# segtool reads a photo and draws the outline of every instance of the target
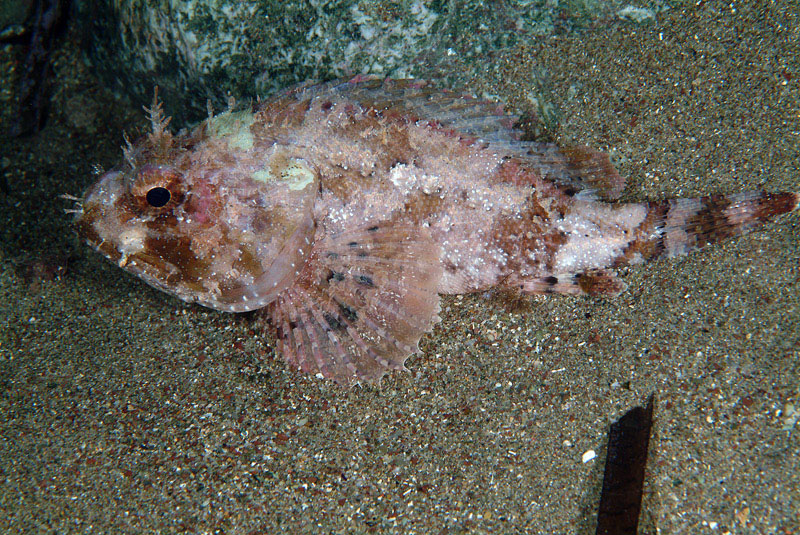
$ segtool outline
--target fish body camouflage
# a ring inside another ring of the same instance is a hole
[[[237,112],[232,109],[210,117],[192,129],[173,134],[157,100],[149,110],[153,132],[125,149],[122,164],[104,174],[84,195],[76,218],[80,234],[100,253],[154,287],[184,300],[227,312],[262,311],[263,325],[273,330],[279,353],[294,367],[346,384],[378,381],[388,370],[401,370],[423,334],[438,320],[439,295],[475,292],[495,288],[522,294],[618,294],[624,287],[612,269],[658,258],[678,255],[751,229],[798,206],[798,194],[756,192],[641,203],[616,203],[624,183],[605,155],[583,146],[568,148],[522,140],[517,118],[495,103],[434,89],[422,81],[358,77],[352,80],[301,86]]]

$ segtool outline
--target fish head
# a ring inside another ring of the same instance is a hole
[[[152,286],[184,300],[227,312],[242,312],[263,308],[298,277],[311,251],[314,229],[313,206],[318,190],[317,171],[307,161],[293,155],[289,147],[267,140],[254,140],[246,130],[253,121],[248,111],[237,119],[212,117],[191,131],[173,135],[154,121],[153,133],[125,149],[123,162],[103,175],[85,192],[75,220],[80,234],[95,250]]]

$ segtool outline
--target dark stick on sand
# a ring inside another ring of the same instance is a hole
[[[624,414],[618,421],[611,425],[608,436],[608,447],[598,514],[596,535],[636,535],[641,505],[650,434],[652,425],[654,394],[651,394],[646,408],[636,407]]]

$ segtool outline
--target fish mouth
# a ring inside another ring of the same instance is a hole
[[[97,206],[88,205],[84,204],[79,214],[77,214],[74,223],[75,227],[79,236],[85,243],[110,260],[117,262],[121,254],[113,245],[102,239],[96,228],[96,222],[99,217]]]
[[[183,287],[190,284],[188,280],[180,284],[172,279],[180,279],[180,272],[176,266],[158,257],[143,253],[135,253],[127,255],[118,254],[116,260],[109,258],[126,271],[134,275],[152,287],[190,303],[198,300],[191,295],[203,289],[197,288],[195,292]]]
[[[155,238],[144,228],[124,228],[120,222],[108,217],[103,205],[95,202],[85,202],[83,210],[75,223],[79,235],[85,243],[108,260],[152,287],[188,303],[197,303],[212,308],[226,310],[224,303],[218,303],[208,288],[204,287],[203,280],[208,271],[208,265],[190,251],[189,239],[177,240],[167,240]],[[161,244],[160,248],[153,248],[155,244]]]
[[[126,253],[121,252],[114,243],[100,239],[95,235],[83,236],[87,244],[109,261],[138,278],[150,286],[187,302],[194,302],[198,300],[192,297],[191,288],[182,288],[187,284],[191,286],[190,282],[184,281],[182,285],[177,282],[181,278],[180,271],[176,266],[161,258],[144,252]]]
[[[68,212],[74,214],[74,224],[78,234],[86,243],[99,252],[110,258],[112,250],[104,244],[105,240],[101,238],[98,228],[98,223],[103,220],[105,213],[104,207],[100,201],[103,197],[104,191],[108,189],[112,182],[120,174],[110,172],[88,188],[80,199],[69,195],[69,199],[76,203],[76,209]]]

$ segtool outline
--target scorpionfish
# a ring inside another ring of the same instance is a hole
[[[236,112],[233,106],[195,126],[173,134],[157,98],[148,110],[153,132],[125,148],[122,164],[102,175],[85,193],[76,214],[79,233],[97,251],[147,283],[182,300],[227,312],[259,311],[259,323],[273,331],[278,351],[292,367],[345,384],[376,382],[389,370],[401,370],[422,336],[438,319],[439,295],[476,292],[494,288],[525,294],[617,294],[625,288],[612,269],[658,258],[678,255],[756,227],[769,218],[796,209],[799,194],[755,192],[639,203],[617,202],[625,183],[604,154],[585,147],[568,147],[522,140],[517,118],[497,103],[434,89],[424,82],[360,76],[350,80],[302,85]]]

